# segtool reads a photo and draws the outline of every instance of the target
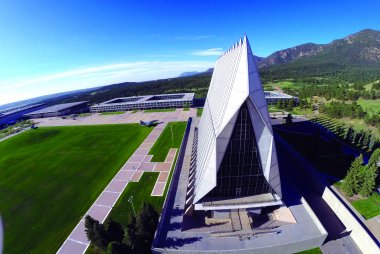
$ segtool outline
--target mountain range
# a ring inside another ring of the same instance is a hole
[[[295,62],[312,63],[310,62],[337,63],[357,66],[355,65],[380,66],[380,31],[366,29],[357,33],[346,36],[342,39],[338,39],[326,44],[320,44],[308,43],[275,52],[267,57],[258,62],[260,67],[267,67],[275,65]]]
[[[366,83],[375,80],[380,79],[380,31],[366,29],[357,33],[349,35],[341,39],[335,40],[327,44],[320,44],[308,43],[275,52],[267,57],[258,62],[263,78],[276,79],[283,79],[299,77],[329,77],[338,78],[350,82]]]
[[[380,80],[380,31],[370,29],[366,29],[347,36],[341,39],[337,39],[327,44],[322,44],[308,43],[277,51],[267,57],[263,57],[255,56],[263,83],[283,80],[286,79],[298,79],[327,78],[345,82],[365,84],[376,80]],[[169,92],[190,91],[195,88],[202,89],[204,93],[207,89],[214,68],[210,68],[204,72],[190,72],[182,73],[179,77],[155,81],[138,82],[128,82],[89,89],[97,92],[81,91],[75,91],[32,99],[33,103],[40,102],[45,100],[49,103],[68,102],[79,100],[88,100],[91,102],[98,102],[118,96],[127,96],[141,94],[153,94],[159,92]],[[11,105],[1,105],[0,109],[9,108]],[[12,107],[26,103],[25,101],[22,103],[12,103]]]

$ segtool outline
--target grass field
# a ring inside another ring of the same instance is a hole
[[[380,113],[380,99],[375,100],[371,100],[363,99],[360,98],[357,102],[358,104],[362,106],[365,111],[372,110],[372,111]]]
[[[169,177],[168,181],[165,187],[164,195],[161,197],[154,196],[150,196],[155,184],[159,174],[158,172],[144,172],[139,182],[130,182],[127,186],[118,200],[114,206],[109,216],[114,220],[120,223],[125,227],[129,222],[130,214],[133,213],[133,209],[131,203],[128,201],[129,197],[133,196],[133,204],[137,213],[139,211],[144,201],[151,203],[156,209],[160,214],[161,212],[170,183],[176,161],[177,160],[178,152],[177,152]],[[182,140],[183,136],[186,125],[186,122],[179,122],[177,123],[168,123],[171,124],[179,124],[179,126],[185,125],[184,126],[183,130],[176,132],[175,138],[181,141],[177,147],[178,149]],[[90,245],[85,254],[102,254],[105,252],[98,248],[93,245]],[[156,143],[161,143],[162,141],[157,140]],[[142,185],[145,188],[141,188]]]
[[[203,108],[197,108],[197,117],[201,117],[202,113],[203,113]]]
[[[311,249],[304,251],[296,253],[297,254],[322,254],[322,250],[321,252],[320,248],[314,248],[312,249]]]
[[[144,201],[151,203],[157,210],[157,211],[161,211],[165,196],[160,197],[154,196],[150,196],[152,191],[159,174],[158,172],[144,172],[139,182],[130,182],[111,211],[110,216],[116,221],[123,225],[127,225],[129,221],[129,214],[133,214],[131,203],[127,202],[129,197],[133,196],[133,205],[137,213],[139,211]],[[141,186],[145,186],[142,189]]]
[[[189,107],[185,107],[184,106],[183,111],[189,111],[191,109]]]
[[[184,131],[186,127],[186,122],[172,122],[167,124],[167,125],[151,149],[149,153],[149,154],[153,155],[153,157],[151,161],[157,162],[161,162],[165,161],[165,159],[170,148],[179,148],[181,143]],[[172,135],[173,132],[173,137]]]
[[[5,253],[51,253],[56,252],[65,239],[98,196],[116,173],[150,132],[152,128],[142,128],[136,124],[128,125],[108,125],[69,127],[53,127],[30,130],[8,140],[0,142],[0,209],[5,225]]]
[[[99,114],[101,115],[112,115],[123,114],[126,112],[124,111],[117,111],[113,112],[103,112]]]
[[[352,203],[356,210],[361,214],[367,219],[369,219],[378,215],[380,215],[380,195],[376,193],[374,193],[374,194],[366,199],[365,199],[354,201]]]
[[[176,110],[175,108],[172,108],[168,109],[154,109],[144,110],[144,113],[159,112],[172,112]]]

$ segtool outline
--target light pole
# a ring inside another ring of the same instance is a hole
[[[135,218],[136,216],[136,215],[133,203],[133,196],[130,196],[128,200],[130,203],[131,203],[134,214]]]
[[[171,132],[172,142],[173,140],[173,135],[172,124],[171,126]]]

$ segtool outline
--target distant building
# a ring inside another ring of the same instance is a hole
[[[70,103],[60,104],[41,109],[24,115],[26,116],[24,117],[31,118],[41,118],[52,117],[63,116],[73,114],[84,113],[89,111],[88,102],[89,101],[79,101],[81,102],[76,102]]]
[[[166,94],[152,95],[138,96],[117,98],[95,105],[90,107],[91,112],[105,112],[120,111],[143,110],[150,109],[171,108],[175,108],[192,107],[194,98],[194,93],[178,93],[176,94]]]
[[[45,104],[32,104],[34,105],[29,105],[2,111],[0,111],[0,127],[6,125],[10,125],[15,123],[23,118],[24,114],[40,109],[46,107]]]
[[[298,97],[293,96],[283,93],[275,91],[264,91],[264,95],[267,103],[269,105],[273,105],[277,103],[279,101],[288,101],[293,99],[295,104],[298,104],[299,102],[299,101]]]
[[[243,38],[217,60],[201,119],[195,118],[188,129],[188,136],[185,153],[179,157],[181,171],[174,172],[172,181],[164,207],[163,212],[152,247],[153,253],[293,253],[321,246],[328,234],[305,200],[294,202],[295,197],[299,198],[299,194],[279,166],[275,142],[265,96],[261,83],[257,67],[247,37]]]

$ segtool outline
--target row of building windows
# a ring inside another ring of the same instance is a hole
[[[114,111],[124,111],[138,109],[142,109],[163,108],[175,108],[188,106],[191,107],[192,105],[192,101],[190,100],[188,101],[181,101],[161,102],[139,103],[131,104],[127,104],[105,105],[96,105],[91,107],[91,111],[93,112]]]
[[[241,108],[225,154],[217,174],[217,184],[215,188],[205,196],[208,197],[241,196],[265,194],[273,192],[270,186],[264,176],[263,173],[256,141],[247,106],[245,102]]]

